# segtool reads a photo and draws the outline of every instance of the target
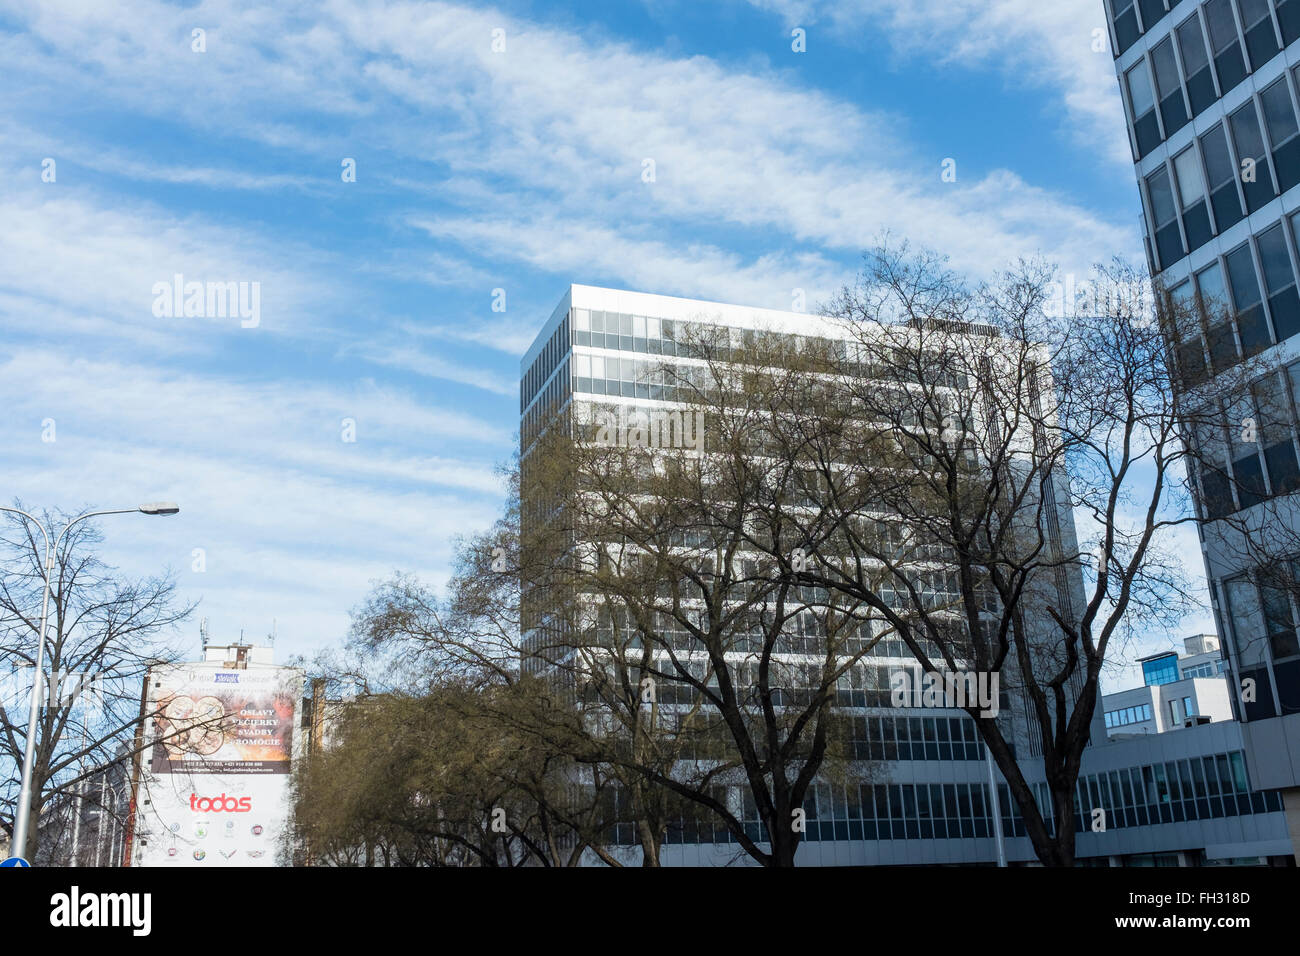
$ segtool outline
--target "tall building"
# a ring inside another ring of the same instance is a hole
[[[893,707],[887,683],[866,681],[844,688],[842,702],[853,712],[852,753],[879,766],[879,775],[869,783],[818,780],[804,807],[810,823],[798,859],[803,865],[994,863],[1000,833],[1010,863],[1030,863],[1036,856],[1005,782],[991,775],[985,748],[970,717],[961,709]],[[1102,709],[1098,708],[1076,795],[1077,854],[1085,865],[1194,865],[1219,862],[1278,862],[1292,854],[1278,795],[1258,792],[1246,772],[1237,722],[1192,727],[1160,737],[1107,744]],[[577,419],[593,407],[671,407],[676,400],[667,379],[656,372],[665,361],[680,361],[678,349],[693,322],[735,330],[760,329],[793,335],[848,339],[843,328],[818,316],[577,285],[570,286],[521,361],[521,463],[527,497],[529,450],[551,415],[567,409]],[[662,863],[723,866],[744,858],[729,832],[684,821],[670,827]],[[1017,700],[1002,704],[1024,770],[1044,811],[1050,808],[1049,793]],[[914,663],[902,641],[883,641],[869,665],[903,667]],[[754,839],[761,833],[758,815],[747,801],[740,805],[744,826]],[[631,827],[620,827],[615,840],[633,854],[636,840]],[[1072,534],[1070,514],[1063,509],[1053,534]],[[1091,809],[1105,810],[1106,831],[1093,830]],[[526,617],[525,650],[531,645],[527,629],[542,622]]]
[[[1253,560],[1237,528],[1248,524],[1280,546],[1300,529],[1300,507],[1292,495],[1300,486],[1296,410],[1300,392],[1300,296],[1296,293],[1300,221],[1300,0],[1105,0],[1142,203],[1146,248],[1152,275],[1176,302],[1200,313],[1202,327],[1181,330],[1173,347],[1183,379],[1193,386],[1225,373],[1243,359],[1259,356],[1278,370],[1255,381],[1250,400],[1214,410],[1220,423],[1199,425],[1187,438],[1200,462],[1196,476],[1204,557],[1219,631],[1223,634],[1249,771],[1257,786],[1283,793],[1294,839],[1300,840],[1300,655],[1294,562]]]

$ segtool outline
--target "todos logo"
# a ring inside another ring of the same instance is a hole
[[[197,812],[213,812],[242,813],[251,811],[251,797],[236,798],[223,793],[217,797],[200,797],[195,794],[191,794],[190,803],[191,810]]]

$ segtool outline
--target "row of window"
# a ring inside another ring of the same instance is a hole
[[[521,448],[527,450],[572,395],[569,371],[570,362],[565,358],[558,373],[552,376],[545,383],[538,397],[534,400],[530,398],[528,407],[521,417]]]
[[[565,358],[569,350],[569,317],[566,315],[521,380],[520,412],[524,412],[558,366]]]
[[[1132,706],[1104,713],[1105,727],[1110,728],[1124,726],[1151,720],[1152,716],[1152,709],[1150,703]]]
[[[1250,395],[1216,411],[1217,422],[1200,421],[1191,432],[1203,512],[1207,520],[1214,520],[1300,489],[1300,460],[1297,456],[1295,429],[1296,406],[1291,393],[1300,396],[1300,363],[1295,363],[1284,370],[1268,373],[1253,384]]]
[[[1300,75],[1284,75],[1190,144],[1167,164],[1161,164],[1144,179],[1146,207],[1149,211],[1153,251],[1159,270],[1165,270],[1224,231],[1300,182],[1300,124],[1297,120],[1297,99],[1291,80],[1300,81]]]
[[[1275,812],[1283,809],[1278,791],[1252,791],[1249,787],[1242,753],[1232,752],[1081,776],[1076,787],[1075,832],[1091,831],[1096,808],[1103,811],[1107,830]],[[966,839],[992,837],[992,809],[986,784],[876,784],[842,785],[819,782],[812,787],[804,803],[807,841]],[[667,844],[734,843],[736,837],[714,820],[685,817],[668,826]],[[1002,833],[1009,838],[1026,836],[1023,819],[1005,784],[999,784],[998,794]],[[749,839],[765,843],[767,836],[750,793],[742,791],[742,824]],[[633,824],[620,824],[611,835],[616,844],[633,845],[638,842]],[[1044,784],[1035,785],[1035,797],[1048,825],[1052,829],[1049,792]]]
[[[1195,275],[1170,289],[1172,313],[1190,320],[1180,322],[1176,347],[1181,374],[1186,387],[1193,388],[1238,363],[1300,332],[1300,296],[1297,291],[1292,244],[1282,220],[1200,269]],[[1291,229],[1300,228],[1300,212],[1290,218]]]
[[[1183,668],[1183,678],[1203,678],[1220,676],[1225,673],[1227,662],[1223,660],[1207,661],[1200,664]]]
[[[851,718],[851,745],[854,758],[864,760],[959,760],[974,761],[984,759],[984,746],[974,722],[968,718],[872,716]]]
[[[1126,51],[1144,34],[1155,26],[1169,10],[1177,6],[1180,0],[1109,0],[1109,12],[1115,35],[1115,52],[1116,58]]]
[[[811,788],[804,806],[806,816],[804,841],[820,841],[991,838],[994,833],[986,784],[910,784],[841,786],[818,783]],[[669,824],[665,837],[667,844],[721,844],[738,842],[730,831],[713,820],[686,816]],[[747,836],[757,842],[767,842],[766,828],[760,821],[751,795],[745,790],[741,821]],[[1009,797],[1007,786],[1000,786],[1003,833],[1008,836],[1025,836],[1024,826]],[[610,835],[617,845],[634,845],[639,842],[633,824],[619,824]]]
[[[1142,662],[1142,667],[1145,686],[1153,686],[1176,682],[1179,678],[1176,654],[1168,654],[1160,657]]]
[[[1300,647],[1296,627],[1300,619],[1296,583],[1300,578],[1300,559],[1293,559],[1284,570],[1270,569],[1268,573],[1238,575],[1222,582],[1241,685],[1239,699],[1245,720],[1267,719],[1282,714],[1300,713]]]
[[[1123,86],[1127,95],[1135,155],[1141,159],[1273,57],[1284,47],[1300,37],[1300,0],[1276,0],[1277,21],[1270,0],[1209,0],[1124,73]],[[1117,35],[1124,18],[1116,18]]]
[[[1251,791],[1242,752],[1235,752],[1170,761],[1081,776],[1077,784],[1075,825],[1077,833],[1092,830],[1093,809],[1104,810],[1106,829],[1152,825],[1280,811],[1282,807],[1279,791]],[[1039,784],[1035,788],[1040,807],[1049,807],[1047,786]]]
[[[756,347],[761,334],[757,330],[601,310],[573,309],[572,314],[572,345],[664,356],[699,358],[707,351],[709,356],[723,362],[730,361],[734,352]],[[867,378],[895,381],[910,381],[916,378],[915,356],[904,351],[892,356],[849,339],[828,338],[784,333],[780,336],[801,351],[821,350],[855,366],[854,373]],[[927,379],[952,388],[965,388],[965,376],[953,370],[936,354],[933,369]],[[593,381],[603,377],[594,370],[591,375]],[[607,362],[618,363],[617,357],[604,357]],[[607,373],[606,378],[613,380],[620,376]],[[639,367],[654,367],[656,363],[651,362]],[[606,394],[628,394],[620,391],[610,391]],[[966,332],[980,328],[972,325]]]

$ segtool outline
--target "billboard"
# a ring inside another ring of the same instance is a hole
[[[271,866],[277,863],[280,839],[289,821],[289,775],[298,743],[295,722],[302,691],[302,673],[298,669],[264,665],[233,669],[219,663],[207,662],[160,667],[150,674],[148,695],[149,733],[137,802],[137,850],[134,865],[189,866]]]

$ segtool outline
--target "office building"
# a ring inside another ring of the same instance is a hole
[[[1300,642],[1297,638],[1296,565],[1277,557],[1261,562],[1251,540],[1263,541],[1267,551],[1286,550],[1300,528],[1296,401],[1300,396],[1300,297],[1297,293],[1297,232],[1300,214],[1300,0],[1105,0],[1142,203],[1144,234],[1152,275],[1175,302],[1201,313],[1200,328],[1179,329],[1172,345],[1182,379],[1191,389],[1257,355],[1275,370],[1255,381],[1250,400],[1212,409],[1219,423],[1198,424],[1188,440],[1199,461],[1196,478],[1203,551],[1219,631],[1223,637],[1247,763],[1254,785],[1283,794],[1294,839],[1300,839]]]
[[[1144,680],[1143,686],[1103,695],[1102,702],[1104,721],[1110,739],[1175,730],[1195,724],[1234,720],[1218,639],[1213,635],[1196,635],[1184,641],[1186,653],[1182,656],[1171,650],[1140,659]]]
[[[805,805],[809,826],[797,860],[802,865],[991,864],[997,860],[997,833],[1002,833],[1008,862],[1024,865],[1036,857],[1004,781],[992,792],[984,745],[964,710],[892,708],[885,688],[869,684],[847,691],[846,706],[853,711],[852,753],[879,766],[879,776],[868,783],[819,780]],[[1232,721],[1187,727],[1183,732],[1107,743],[1102,708],[1097,709],[1077,793],[1077,854],[1084,865],[1195,865],[1219,863],[1282,863],[1292,857],[1279,795],[1254,788],[1246,770],[1239,724]],[[759,328],[803,336],[848,337],[838,326],[817,316],[576,285],[565,293],[521,362],[521,450],[526,473],[529,449],[553,414],[566,410],[579,417],[585,404],[670,405],[676,398],[655,371],[675,350],[687,323],[704,323],[739,330]],[[669,828],[663,864],[722,865],[748,861],[728,831],[684,818]],[[1005,716],[1041,808],[1051,807],[1048,791],[1017,701],[1011,699]],[[902,642],[883,642],[876,664],[906,666],[912,661]],[[749,837],[761,839],[759,815],[746,797],[739,808]],[[633,863],[637,854],[634,828],[624,824],[614,836]],[[1091,810],[1104,810],[1108,828],[1094,832]],[[1070,514],[1061,512],[1061,533],[1071,534]]]

